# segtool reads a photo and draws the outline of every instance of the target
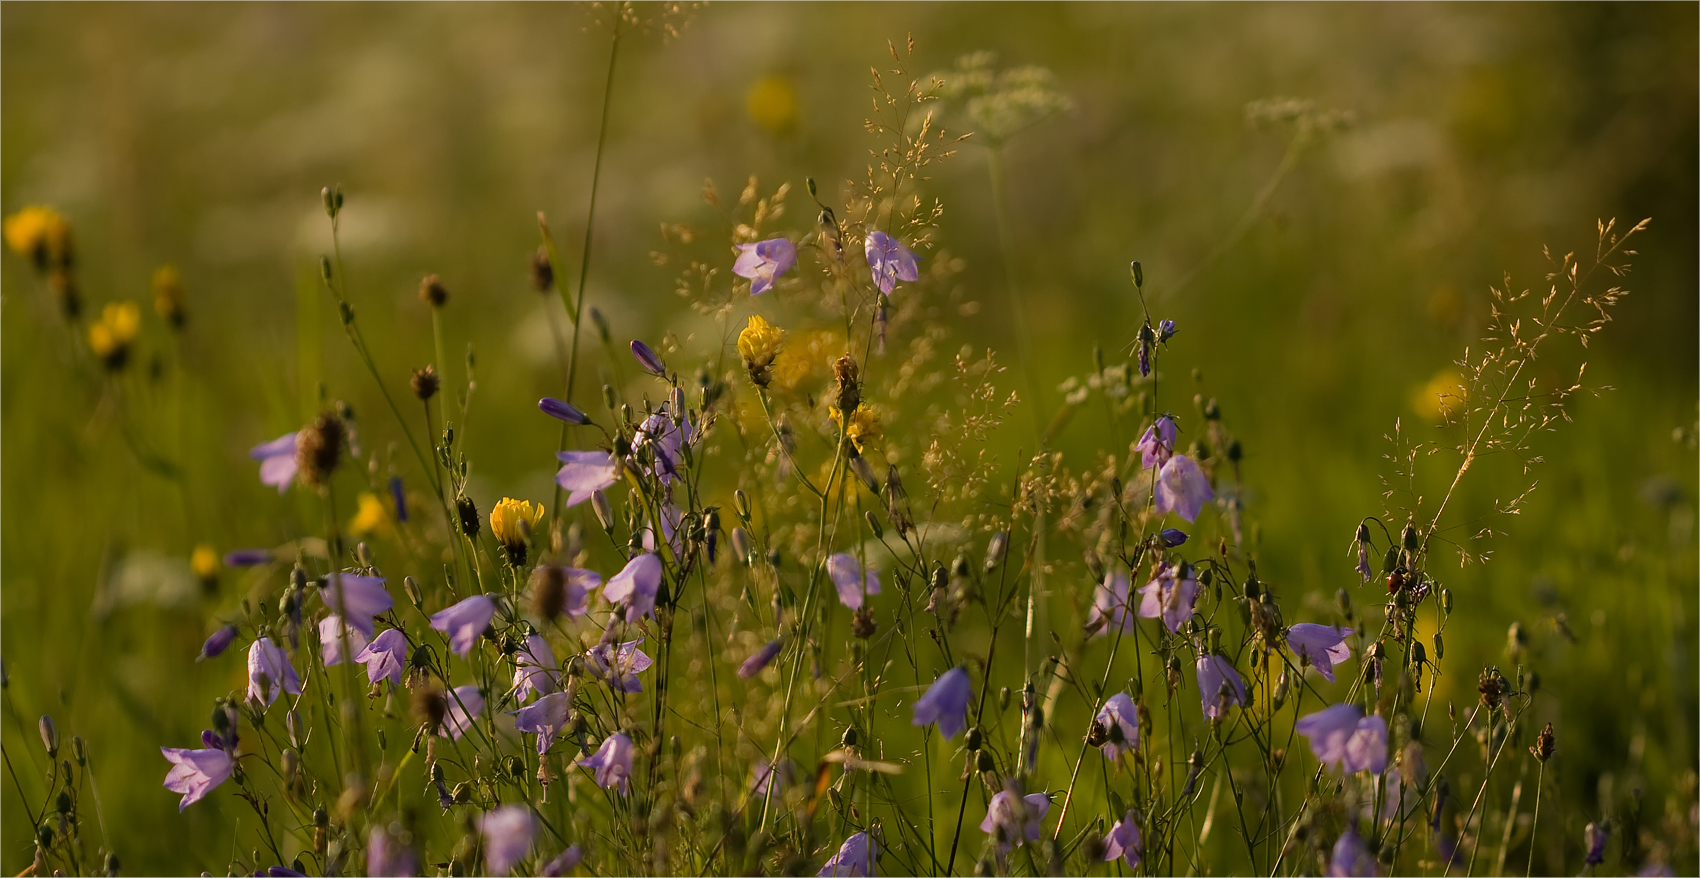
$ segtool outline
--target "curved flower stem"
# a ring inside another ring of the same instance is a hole
[[[1544,786],[1544,774],[1545,762],[1541,762],[1538,774],[1536,795],[1530,831],[1530,841],[1529,856],[1526,868],[1526,878],[1532,875],[1532,864],[1536,847],[1538,821],[1542,787]]]

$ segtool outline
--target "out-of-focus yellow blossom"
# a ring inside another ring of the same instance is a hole
[[[359,536],[370,534],[382,530],[387,531],[390,526],[390,516],[382,500],[376,495],[370,492],[362,492],[357,499],[357,511],[347,527],[352,534]]]
[[[863,451],[866,444],[877,441],[881,435],[881,426],[877,416],[868,405],[861,405],[854,411],[845,430],[845,435],[852,443],[858,453]],[[838,409],[833,408],[829,411],[835,423],[844,423]]]
[[[824,330],[816,330],[807,332],[794,333],[792,341],[782,346],[771,365],[771,381],[773,386],[786,391],[794,391],[821,372],[835,357],[835,353],[842,351],[844,344],[834,333]]]
[[[39,269],[69,266],[71,254],[71,230],[68,222],[56,212],[44,206],[31,205],[6,218],[3,223],[3,234],[9,247],[19,254],[30,257]]]
[[[771,378],[771,367],[780,350],[785,331],[771,325],[759,315],[751,315],[747,326],[739,335],[737,345],[741,357],[750,375],[752,382],[761,387],[767,387]]]
[[[168,264],[161,267],[154,272],[151,285],[156,312],[174,328],[182,327],[185,319],[184,298],[181,275],[174,266]]]
[[[751,119],[769,132],[776,135],[787,133],[795,127],[798,115],[797,95],[791,81],[786,77],[774,75],[762,78],[754,83],[746,93],[746,109]]]
[[[111,370],[121,369],[126,362],[130,344],[136,336],[140,325],[140,310],[132,301],[109,303],[104,309],[99,320],[89,326],[88,335],[90,349]]]
[[[1460,412],[1467,398],[1467,390],[1459,373],[1451,369],[1445,369],[1435,375],[1429,382],[1413,391],[1410,401],[1412,408],[1427,419],[1440,422]]]
[[[194,575],[203,580],[208,580],[214,578],[220,570],[221,564],[219,556],[215,550],[210,545],[203,543],[195,547],[190,558],[190,566]]]

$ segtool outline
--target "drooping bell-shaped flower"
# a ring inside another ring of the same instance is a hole
[[[1246,686],[1227,658],[1212,654],[1197,659],[1196,675],[1201,697],[1204,715],[1210,719],[1223,715],[1228,704],[1238,704],[1243,706],[1246,702]]]
[[[988,805],[987,813],[979,828],[995,838],[1002,852],[1006,853],[1015,846],[1025,843],[1038,841],[1042,831],[1042,822],[1051,804],[1049,796],[1043,792],[1019,796],[1008,789],[994,795]]]
[[[1333,668],[1335,664],[1348,660],[1351,656],[1351,648],[1343,641],[1352,632],[1348,629],[1311,623],[1297,623],[1287,630],[1287,643],[1294,653],[1302,662],[1306,662],[1331,683],[1335,680]]]
[[[1188,522],[1195,520],[1204,503],[1215,497],[1208,478],[1190,457],[1178,453],[1169,458],[1159,471],[1154,492],[1155,508],[1158,514],[1165,514],[1172,511]]]
[[[430,627],[443,633],[448,637],[451,650],[464,658],[469,653],[479,637],[488,629],[494,616],[496,607],[490,597],[483,595],[475,595],[462,600],[454,605],[430,616]]]
[[[1119,758],[1123,752],[1136,748],[1138,744],[1138,717],[1137,708],[1130,696],[1125,693],[1117,693],[1107,700],[1095,717],[1095,721],[1104,732],[1105,740],[1102,749],[1105,756],[1113,761]]]
[[[570,507],[591,499],[594,493],[612,486],[618,480],[616,460],[607,452],[597,451],[564,451],[556,454],[562,465],[556,476],[556,482],[559,487],[569,492],[564,505]]]
[[[1180,628],[1192,614],[1199,589],[1199,584],[1188,566],[1183,564],[1182,571],[1173,566],[1166,566],[1161,569],[1157,578],[1140,589],[1141,600],[1138,611],[1139,616],[1147,618],[1161,618],[1165,626],[1172,632],[1178,632]]]
[[[790,240],[780,237],[757,242],[735,245],[739,253],[732,268],[734,274],[751,280],[751,295],[760,295],[769,290],[777,278],[790,270],[796,263],[796,247]]]
[[[851,610],[862,608],[864,593],[871,595],[880,593],[880,583],[875,570],[867,570],[865,575],[860,565],[853,556],[846,553],[835,553],[827,558],[826,571],[836,590],[841,603]]]
[[[889,295],[899,281],[914,282],[918,280],[918,258],[905,246],[884,232],[875,230],[869,233],[865,243],[865,253],[875,283],[882,293]]]
[[[1104,581],[1095,587],[1092,604],[1088,612],[1087,629],[1101,634],[1119,629],[1124,633],[1132,630],[1134,626],[1134,615],[1129,611],[1130,583],[1128,575],[1115,571],[1108,571]]]
[[[659,557],[652,553],[642,553],[631,559],[620,572],[614,575],[603,588],[603,595],[608,601],[625,606],[625,618],[628,623],[634,623],[640,618],[653,615],[657,595],[661,581],[663,568]]]
[[[375,822],[370,830],[367,854],[367,874],[371,876],[392,876],[396,878],[419,875],[418,855],[411,846],[404,844],[381,823]]]
[[[485,699],[475,684],[457,687],[445,695],[446,707],[443,721],[437,731],[438,735],[456,740],[472,728],[473,721],[485,711]]]
[[[384,577],[335,572],[326,576],[321,593],[322,600],[333,612],[343,616],[351,627],[361,632],[368,639],[372,637],[375,629],[373,618],[393,608],[394,602],[387,590]]]
[[[534,695],[547,694],[555,690],[555,672],[558,667],[555,657],[547,641],[540,634],[530,633],[515,655],[516,669],[514,679],[514,699],[521,704]]]
[[[515,727],[518,731],[538,735],[537,751],[540,756],[547,752],[568,720],[573,702],[566,692],[555,692],[544,696],[531,705],[512,712],[515,717]]]
[[[920,726],[936,723],[939,730],[946,738],[954,737],[964,726],[970,693],[970,680],[966,669],[958,667],[943,673],[913,707],[914,716],[911,725]]]
[[[248,655],[249,684],[248,691],[249,699],[269,707],[281,693],[301,694],[301,683],[286,654],[268,636],[257,639],[251,646]]]
[[[586,666],[593,675],[607,682],[616,690],[627,693],[637,693],[643,690],[637,674],[652,666],[653,660],[638,648],[643,638],[623,643],[601,643],[586,652]]]
[[[296,448],[297,432],[292,432],[272,441],[262,444],[251,449],[250,456],[260,462],[260,479],[264,485],[276,487],[280,494],[284,493],[297,476]]]
[[[1363,710],[1357,704],[1341,703],[1303,717],[1295,723],[1294,730],[1308,739],[1313,753],[1322,764],[1339,767],[1348,774],[1366,770],[1378,775],[1385,771],[1387,763],[1387,726],[1384,718],[1377,716],[1364,716]]]
[[[1352,825],[1348,825],[1346,829],[1337,840],[1332,849],[1327,873],[1330,878],[1347,878],[1347,876],[1374,876],[1379,874],[1375,859]]]
[[[189,805],[200,800],[231,776],[234,765],[231,755],[223,749],[186,749],[161,747],[162,755],[173,764],[164,781],[165,788],[173,792],[182,794],[179,807],[180,812]]]
[[[320,621],[318,628],[322,661],[327,668],[345,662],[344,644],[346,639],[348,655],[357,655],[368,646],[367,637],[353,625],[344,625],[342,618],[333,614]]]
[[[662,404],[639,425],[632,444],[634,453],[648,446],[653,459],[651,474],[663,485],[670,484],[679,474],[679,469],[683,462],[684,446],[692,440],[692,428],[682,394],[676,390],[668,401]]]
[[[375,683],[388,678],[393,685],[400,685],[408,660],[408,640],[401,630],[391,628],[381,633],[354,657],[356,661],[366,665],[370,683]]]
[[[1124,859],[1130,869],[1138,866],[1142,856],[1142,846],[1137,811],[1129,809],[1123,819],[1115,823],[1105,838],[1105,852],[1103,858],[1104,862],[1112,862],[1118,859]]]
[[[853,876],[860,878],[872,878],[878,855],[878,846],[865,831],[849,836],[834,855],[829,858],[817,874],[817,878],[849,878]]]
[[[621,733],[614,733],[604,740],[600,747],[593,755],[580,758],[575,764],[591,770],[596,783],[605,790],[617,786],[621,794],[628,793],[633,757],[633,744],[629,737]]]
[[[531,847],[536,826],[535,819],[529,807],[521,805],[504,805],[480,816],[477,821],[479,831],[484,839],[486,865],[491,875],[506,875],[525,857]]]
[[[1148,427],[1133,449],[1141,454],[1142,467],[1146,469],[1163,466],[1173,454],[1177,435],[1177,428],[1173,420],[1167,415],[1158,417],[1152,426]]]
[[[542,873],[545,878],[560,878],[576,867],[582,862],[584,854],[580,845],[574,844],[569,846],[559,855],[545,864]]]

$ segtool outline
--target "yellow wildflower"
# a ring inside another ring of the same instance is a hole
[[[1423,386],[1413,392],[1410,401],[1412,408],[1425,417],[1434,421],[1445,421],[1461,410],[1467,396],[1467,390],[1459,373],[1451,369],[1444,369]]]
[[[347,527],[351,534],[361,536],[389,528],[389,515],[384,503],[378,496],[370,492],[362,492],[357,499],[357,512]]]
[[[845,435],[859,454],[863,451],[867,443],[878,441],[881,435],[881,426],[877,416],[870,407],[864,405],[855,409],[845,429]],[[830,413],[835,423],[843,424],[842,416],[837,408],[831,408]]]
[[[100,319],[89,327],[88,338],[91,351],[111,370],[121,369],[126,361],[130,345],[139,331],[140,319],[140,309],[131,301],[109,303],[103,311]]]
[[[180,328],[185,321],[184,298],[181,275],[175,267],[168,264],[157,269],[152,278],[152,290],[156,312],[174,328]]]
[[[832,331],[815,330],[802,333],[790,343],[782,345],[771,366],[771,380],[777,388],[789,392],[797,390],[801,385],[815,377],[834,357],[835,352],[843,350],[844,344]]]
[[[43,206],[31,205],[6,218],[3,223],[3,234],[8,245],[17,253],[30,257],[39,269],[70,266],[71,258],[71,235],[69,223],[53,210]]]
[[[197,577],[203,580],[213,579],[219,571],[221,564],[219,556],[212,546],[203,543],[195,546],[190,559],[190,565],[193,572]]]
[[[751,119],[771,133],[777,135],[787,133],[795,127],[798,115],[798,107],[795,89],[789,79],[782,76],[769,76],[756,81],[746,93],[746,110]]]
[[[759,315],[752,315],[746,328],[740,333],[737,343],[738,350],[754,384],[760,387],[766,387],[771,379],[771,367],[775,358],[779,354],[785,331],[771,325]]]
[[[492,533],[507,551],[510,562],[517,567],[524,563],[527,543],[532,533],[539,524],[545,511],[542,505],[504,497],[490,512],[490,522]]]

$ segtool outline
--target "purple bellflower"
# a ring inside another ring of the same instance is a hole
[[[583,859],[583,851],[580,845],[574,844],[569,846],[559,855],[545,864],[542,873],[546,878],[558,878],[565,875],[580,864]]]
[[[473,721],[485,711],[485,699],[475,685],[466,685],[454,688],[446,697],[447,707],[443,721],[437,732],[441,736],[456,740],[472,728]]]
[[[1585,857],[1585,866],[1597,866],[1603,863],[1605,849],[1611,833],[1608,828],[1591,821],[1585,828],[1584,839],[1587,850]]]
[[[1042,822],[1051,804],[1049,796],[1042,792],[1019,797],[1013,792],[1005,790],[994,795],[988,806],[987,813],[980,826],[983,831],[993,836],[998,841],[1001,852],[1006,853],[1015,846],[1028,842],[1038,842],[1042,829]]]
[[[763,796],[782,795],[785,789],[791,786],[795,781],[796,767],[792,760],[782,758],[776,773],[767,759],[761,758],[752,763],[753,777],[750,788],[752,792]]]
[[[635,623],[640,617],[653,616],[656,598],[662,577],[662,563],[658,556],[652,553],[642,553],[631,559],[620,572],[614,575],[603,588],[603,596],[611,602],[625,605],[624,619],[629,623]]]
[[[664,486],[678,476],[684,448],[692,439],[692,428],[681,392],[675,390],[668,401],[662,404],[639,425],[632,444],[635,451],[649,445],[654,460],[653,474]],[[680,416],[678,422],[673,421],[675,412]]]
[[[572,703],[570,696],[564,692],[554,692],[544,696],[531,705],[512,712],[515,717],[515,727],[518,731],[538,735],[537,751],[540,756],[547,752],[568,720]]]
[[[296,459],[296,445],[297,433],[293,432],[258,446],[250,450],[250,456],[260,462],[260,479],[264,485],[276,487],[280,494],[284,493],[295,478],[298,469]]]
[[[1164,547],[1171,548],[1177,547],[1185,543],[1189,536],[1184,532],[1175,528],[1167,528],[1160,532],[1159,536]]]
[[[1333,847],[1327,873],[1332,878],[1345,878],[1345,876],[1374,876],[1378,874],[1375,858],[1371,855],[1362,839],[1358,835],[1354,826],[1348,825]]]
[[[214,632],[205,642],[202,650],[196,661],[198,662],[208,658],[216,658],[227,650],[239,633],[237,626],[231,625],[226,625]]]
[[[616,690],[628,693],[637,693],[643,690],[637,674],[652,666],[653,660],[638,648],[642,641],[641,639],[617,644],[609,643],[599,644],[587,651],[587,668],[595,676],[607,682]]]
[[[866,257],[876,284],[883,293],[889,296],[899,281],[914,282],[918,280],[918,258],[906,247],[883,231],[873,231],[868,234],[865,244]]]
[[[1134,750],[1138,743],[1138,719],[1137,708],[1130,696],[1125,693],[1118,693],[1107,700],[1095,717],[1095,721],[1106,733],[1108,741],[1101,746],[1105,757],[1113,761],[1119,758],[1123,752]]]
[[[1344,641],[1346,636],[1353,632],[1348,629],[1311,623],[1297,623],[1287,630],[1287,643],[1297,657],[1314,668],[1329,682],[1334,682],[1334,665],[1347,660],[1351,657],[1351,649]]]
[[[166,748],[161,747],[162,755],[173,764],[164,781],[165,788],[173,792],[182,794],[179,807],[180,812],[189,805],[200,800],[231,776],[234,766],[232,756],[222,748],[200,749]]]
[[[1130,582],[1127,575],[1114,571],[1106,572],[1104,582],[1095,587],[1092,606],[1089,610],[1087,629],[1104,634],[1118,626],[1123,633],[1133,630],[1135,617],[1129,612]]]
[[[862,608],[864,586],[867,595],[880,594],[880,583],[875,570],[867,570],[865,574],[854,557],[846,553],[835,553],[827,558],[826,565],[827,572],[836,589],[839,599],[845,607],[853,610]]]
[[[601,788],[608,789],[617,786],[621,794],[627,794],[633,759],[633,743],[624,733],[614,733],[605,739],[594,755],[579,758],[575,764],[592,771],[596,782]]]
[[[683,534],[680,528],[682,513],[669,497],[660,506],[659,515],[662,532],[675,558],[683,557]],[[647,552],[656,552],[658,547],[653,528],[645,524],[641,531],[641,543]]]
[[[865,876],[869,878],[874,875],[874,866],[878,856],[878,846],[864,831],[849,836],[835,854],[829,858],[817,874],[817,878],[850,878],[850,876]]]
[[[535,819],[530,809],[522,805],[503,805],[478,817],[478,829],[484,839],[486,864],[492,875],[507,875],[530,851],[535,831]]]
[[[334,666],[342,663],[346,658],[343,652],[344,639],[345,635],[350,654],[357,655],[368,646],[368,638],[352,625],[345,625],[340,617],[333,614],[320,621],[318,628],[322,660],[326,667]]]
[[[1355,704],[1341,703],[1304,717],[1295,722],[1294,730],[1308,739],[1313,753],[1320,762],[1343,769],[1347,774],[1367,770],[1377,775],[1385,771],[1387,764],[1387,724],[1381,716],[1364,716],[1363,710]]]
[[[257,639],[251,646],[248,655],[249,684],[248,698],[267,706],[275,702],[280,693],[301,694],[301,683],[286,654],[268,636]]]
[[[556,484],[569,493],[564,505],[570,507],[590,499],[597,492],[613,485],[618,479],[616,461],[609,453],[598,451],[562,451],[557,456],[563,465],[556,475]]]
[[[748,679],[757,675],[771,663],[778,655],[782,648],[782,640],[776,639],[766,644],[758,651],[743,662],[737,670],[737,675],[743,679]]]
[[[558,567],[564,583],[562,608],[561,612],[569,618],[576,618],[584,616],[588,613],[588,596],[591,590],[599,588],[603,583],[600,574],[587,569],[568,567]]]
[[[405,498],[405,493],[401,476],[392,476],[389,481],[389,486],[395,508],[396,520],[404,523],[408,520],[408,516]]]
[[[592,422],[590,418],[575,406],[563,400],[552,398],[544,398],[539,401],[538,406],[543,413],[558,420],[574,425],[586,425]]]
[[[1196,666],[1196,675],[1201,697],[1204,715],[1210,719],[1223,715],[1228,704],[1245,705],[1247,694],[1244,683],[1229,661],[1221,656],[1212,654],[1198,659]],[[1224,685],[1228,687],[1224,694]]]
[[[479,637],[488,629],[494,616],[496,607],[490,596],[476,595],[462,600],[454,605],[430,616],[430,627],[443,633],[448,637],[451,650],[463,658],[469,653]]]
[[[272,553],[270,549],[252,548],[234,550],[226,554],[222,560],[225,567],[252,567],[270,563],[272,559]]]
[[[344,614],[350,626],[360,631],[368,639],[373,636],[375,627],[372,619],[394,607],[394,600],[386,590],[384,577],[359,575],[344,572],[329,574],[325,579],[321,594],[322,601],[335,613]]]
[[[634,357],[645,370],[658,377],[664,377],[666,372],[666,366],[657,354],[646,344],[639,340],[633,340],[630,344],[630,349]]]
[[[1180,578],[1181,574],[1174,566],[1163,566],[1157,578],[1138,590],[1141,597],[1137,615],[1147,618],[1160,618],[1171,633],[1177,632],[1192,614],[1199,589],[1199,584],[1189,568],[1185,570],[1185,578]]]
[[[254,874],[255,878],[290,878],[308,878],[307,874],[281,865],[266,868],[263,872],[257,871]]]
[[[366,665],[370,683],[375,683],[387,678],[394,685],[401,685],[408,658],[408,642],[406,636],[398,629],[391,628],[381,633],[354,657],[356,661]]]
[[[546,640],[540,635],[532,632],[525,640],[515,655],[516,669],[514,679],[514,697],[517,702],[523,703],[534,695],[543,695],[555,691],[555,672],[558,667],[555,657]]]
[[[1155,508],[1158,514],[1164,514],[1172,511],[1188,522],[1194,521],[1205,502],[1215,498],[1209,479],[1189,456],[1176,454],[1163,464],[1158,474],[1155,487]]]
[[[751,295],[760,295],[769,290],[777,277],[786,273],[796,264],[796,246],[787,238],[774,238],[755,243],[736,245],[739,253],[732,268],[734,274],[751,280]]]
[[[965,723],[970,690],[970,680],[966,669],[958,667],[945,672],[914,705],[912,725],[921,726],[936,723],[939,730],[946,738],[951,738],[960,731]]]
[[[1157,418],[1153,425],[1147,429],[1133,449],[1141,453],[1142,468],[1162,467],[1173,454],[1177,433],[1176,425],[1169,416],[1164,415]]]
[[[373,876],[416,876],[419,871],[418,856],[412,848],[402,844],[381,824],[375,822],[370,831],[367,855],[367,874]]]
[[[1137,867],[1142,857],[1142,845],[1137,812],[1130,808],[1123,819],[1115,824],[1105,838],[1105,847],[1104,862],[1111,862],[1123,858],[1131,869]]]

